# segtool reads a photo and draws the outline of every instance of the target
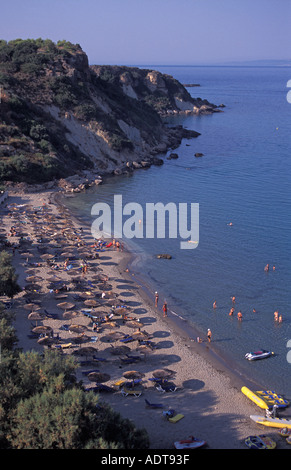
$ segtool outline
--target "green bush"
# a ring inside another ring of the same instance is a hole
[[[18,277],[15,272],[15,270],[11,263],[11,255],[5,251],[1,251],[0,254],[0,295],[5,295],[11,298],[21,290],[17,282]]]

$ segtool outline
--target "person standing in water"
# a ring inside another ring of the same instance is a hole
[[[158,305],[158,303],[159,295],[157,291],[155,293],[155,307],[159,306]]]
[[[212,334],[211,330],[209,329],[208,328],[207,334],[208,342],[210,343],[211,342]]]
[[[162,308],[164,313],[163,314],[164,317],[167,317],[167,305],[166,301],[164,301],[163,308]]]

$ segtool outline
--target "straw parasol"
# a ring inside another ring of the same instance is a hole
[[[40,306],[37,304],[33,303],[29,303],[27,304],[26,304],[22,307],[26,310],[35,311],[40,309]]]
[[[61,281],[61,279],[59,277],[55,276],[50,276],[52,277],[48,277],[47,280],[47,281],[52,282],[52,283]]]
[[[148,355],[153,353],[153,349],[150,346],[146,345],[141,345],[136,348],[136,351],[143,354]]]
[[[83,347],[76,350],[73,354],[74,354],[87,357],[88,356],[92,356],[96,354],[97,353],[97,349],[91,346]]]
[[[92,372],[88,374],[88,379],[93,382],[102,383],[107,382],[109,379],[110,381],[110,375],[105,373],[97,372]]]
[[[106,322],[102,323],[103,328],[113,329],[114,328],[118,327],[117,323],[115,322],[109,321],[111,322]]]
[[[112,331],[114,332],[110,332],[106,335],[101,337],[101,341],[104,342],[113,342],[117,341],[125,337],[124,333],[117,331]]]
[[[44,260],[48,260],[54,258],[54,255],[53,254],[49,254],[47,253],[40,256],[40,258]]]
[[[82,333],[87,329],[86,326],[82,325],[72,325],[69,327],[69,331],[71,332],[78,333]]]
[[[42,278],[38,276],[35,276],[31,275],[33,276],[28,276],[26,279],[27,282],[33,282],[42,280]]]
[[[38,344],[45,345],[50,345],[54,343],[53,339],[48,336],[44,336],[44,337],[38,339],[37,342]]]
[[[130,328],[140,328],[144,326],[143,323],[140,322],[135,320],[130,320],[132,321],[127,321],[125,325]]]
[[[110,354],[115,355],[121,355],[129,353],[131,349],[127,346],[123,345],[119,346],[113,347],[110,349],[109,350]]]
[[[76,344],[80,344],[88,342],[90,339],[90,337],[84,334],[81,334],[81,335],[71,338],[71,341],[75,343]]]
[[[129,309],[125,307],[118,307],[114,309],[113,312],[116,315],[124,315],[128,313],[129,313]]]
[[[28,315],[28,319],[31,320],[36,321],[36,325],[37,325],[37,321],[41,321],[45,318],[43,314],[40,313],[35,311],[36,312],[32,312]]]
[[[35,256],[30,252],[23,252],[22,254],[21,252],[21,257],[30,258]]]
[[[123,373],[123,377],[127,379],[132,380],[132,385],[134,385],[134,381],[135,379],[139,379],[145,376],[145,374],[139,371],[133,370],[131,370]]]
[[[98,304],[100,303],[93,299],[87,299],[89,300],[85,300],[84,304],[87,306],[92,306],[92,307],[100,305]]]
[[[136,331],[138,332],[134,332],[131,336],[134,338],[132,339],[139,340],[144,340],[148,338],[148,335],[145,333],[141,331]]]
[[[58,307],[64,310],[69,310],[75,307],[75,304],[68,302],[64,302],[57,304]]]
[[[52,328],[50,326],[40,325],[42,326],[38,326],[32,329],[32,332],[35,333],[42,334],[46,334],[52,331]]]
[[[64,317],[62,318],[69,320],[67,319],[72,319],[78,316],[81,316],[82,315],[81,312],[75,311],[65,311],[62,316]]]
[[[169,369],[161,369],[154,371],[152,374],[154,378],[165,379],[167,379],[174,376],[172,375],[175,375],[175,371],[173,371]]]

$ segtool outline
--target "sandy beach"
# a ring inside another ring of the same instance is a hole
[[[242,394],[241,387],[245,385],[251,388],[256,386],[228,368],[213,352],[212,343],[208,344],[205,336],[202,343],[197,343],[196,338],[190,338],[186,328],[170,315],[164,319],[161,308],[162,300],[156,309],[153,297],[145,291],[130,269],[131,254],[111,246],[97,252],[89,228],[80,225],[63,206],[56,202],[58,193],[47,192],[38,193],[10,193],[8,199],[1,208],[2,234],[6,233],[10,242],[17,245],[21,240],[21,246],[14,250],[10,248],[19,283],[24,290],[14,298],[12,309],[16,315],[15,325],[19,341],[18,346],[26,350],[42,351],[44,347],[32,333],[32,327],[45,326],[51,335],[50,347],[56,347],[64,354],[74,354],[80,361],[77,377],[82,380],[86,388],[96,387],[96,382],[88,379],[88,370],[97,370],[106,375],[103,384],[112,390],[100,392],[101,399],[110,403],[113,408],[140,427],[145,427],[150,435],[150,449],[173,449],[174,442],[192,435],[207,442],[205,449],[247,449],[244,440],[248,436],[258,434],[269,434],[277,443],[277,449],[289,447],[276,429],[257,425],[249,419],[251,414],[265,414]],[[174,383],[176,391],[162,392],[155,387],[153,372],[162,369],[169,375],[167,384]],[[127,376],[135,377],[141,381],[134,386],[137,396],[124,394],[118,381],[125,380],[124,374],[130,371],[138,372]],[[162,412],[171,409],[184,416],[175,423],[169,422]],[[85,364],[92,356],[80,355],[80,350],[85,347],[95,348],[95,361]],[[39,320],[28,319],[28,315],[34,310],[42,314]],[[145,402],[160,404],[164,408],[150,408]],[[16,236],[10,236],[11,226],[16,226]],[[34,304],[30,310],[27,304]],[[122,346],[124,350],[116,350]]]

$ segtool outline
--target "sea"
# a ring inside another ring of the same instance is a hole
[[[287,83],[291,76],[290,67],[206,66],[140,66],[171,75],[183,84],[199,84],[200,86],[186,88],[193,97],[199,97],[217,105],[222,105],[221,112],[208,115],[182,115],[170,116],[165,119],[168,126],[181,125],[202,134],[196,138],[183,139],[180,146],[161,156],[165,160],[163,165],[135,171],[132,175],[107,177],[103,184],[64,200],[69,209],[85,223],[91,225],[97,217],[91,215],[92,206],[98,202],[107,203],[113,210],[114,196],[121,194],[123,205],[133,202],[145,209],[147,203],[176,203],[199,204],[199,244],[192,244],[191,249],[182,249],[179,238],[160,238],[133,237],[122,240],[136,256],[130,268],[154,298],[154,292],[159,291],[160,302],[167,301],[169,315],[178,318],[194,329],[204,341],[209,327],[212,332],[211,347],[215,353],[244,376],[256,381],[266,390],[273,390],[291,398],[291,260],[290,253],[291,231],[291,104],[287,100]],[[267,349],[274,353],[270,358],[252,362],[245,360],[245,353]],[[231,296],[236,298],[234,316],[228,315],[232,304]],[[173,259],[156,259],[159,253],[169,253]],[[276,309],[282,316],[282,323],[273,320]],[[172,151],[178,154],[178,159],[166,159]],[[237,319],[237,311],[242,311],[242,322]],[[195,153],[203,153],[203,157],[194,157]],[[267,273],[264,269],[268,263],[270,268]],[[144,229],[145,217],[140,223]]]

